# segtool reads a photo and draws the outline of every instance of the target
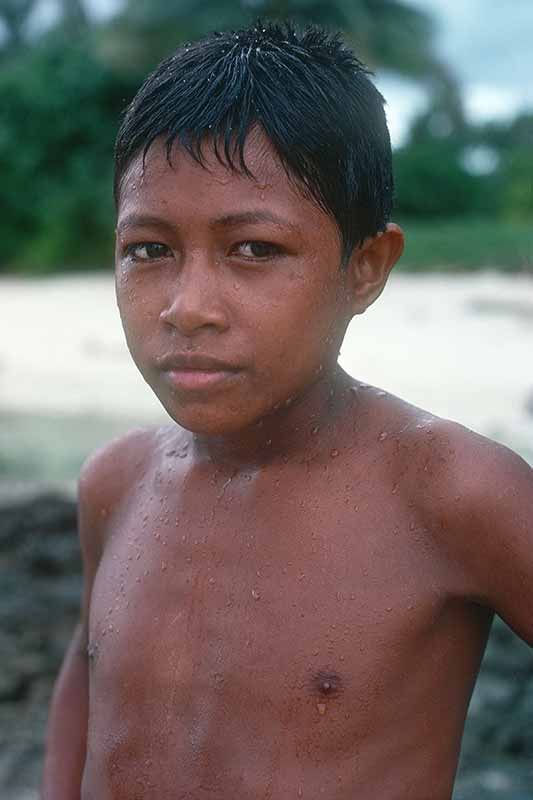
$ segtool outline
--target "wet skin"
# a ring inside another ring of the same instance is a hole
[[[172,170],[159,146],[152,148],[142,180],[139,161],[133,163],[122,188],[117,241],[117,295],[128,344],[137,365],[175,422],[157,430],[134,432],[91,458],[80,478],[80,530],[86,573],[82,643],[89,644],[90,708],[82,800],[285,798],[445,800],[451,795],[465,713],[495,607],[527,639],[533,626],[522,603],[531,596],[532,471],[516,457],[475,435],[346,376],[335,363],[348,320],[376,299],[402,246],[396,228],[359,249],[344,272],[339,269],[340,245],[335,223],[291,185],[260,135],[248,143],[248,158],[257,180],[233,174],[210,158],[208,172],[179,151]],[[508,494],[494,492],[495,475]]]

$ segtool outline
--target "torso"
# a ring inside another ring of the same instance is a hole
[[[416,420],[401,420],[383,437],[378,416],[361,449],[356,436],[341,432],[342,445],[310,461],[273,464],[255,472],[217,472],[211,464],[191,466],[170,443],[170,434],[158,434],[142,475],[109,519],[106,548],[94,583],[90,625],[91,699],[88,752],[82,800],[206,800],[314,798],[333,800],[449,800],[467,705],[490,625],[490,613],[461,598],[461,580],[438,548],[437,521],[428,513],[427,464],[417,446]]]

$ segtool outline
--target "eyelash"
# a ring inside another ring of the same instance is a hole
[[[273,257],[280,257],[283,253],[282,248],[275,244],[259,240],[245,240],[240,242],[235,246],[238,248],[247,245],[258,245],[261,247],[265,248],[269,251],[268,255],[258,256],[245,256],[245,258],[256,261],[265,261]]]
[[[165,244],[155,242],[146,241],[142,242],[131,243],[124,248],[124,256],[136,262],[143,262],[145,263],[165,258],[170,250]],[[270,252],[266,255],[258,256],[243,256],[246,260],[251,261],[260,262],[283,255],[283,249],[274,243],[258,240],[243,240],[232,247],[231,255],[235,249],[251,245],[259,246],[265,248]],[[152,258],[139,258],[134,255],[135,250],[149,247],[154,247],[163,249],[164,253]]]
[[[161,256],[153,258],[139,258],[134,255],[135,250],[150,247],[155,247],[162,248],[169,252],[169,248],[162,244],[157,242],[151,242],[147,241],[145,242],[138,242],[127,245],[124,249],[124,255],[125,257],[137,262],[147,262],[159,259],[166,256]]]

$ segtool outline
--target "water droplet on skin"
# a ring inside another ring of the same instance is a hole
[[[303,788],[300,786],[298,789],[298,797],[303,797]]]
[[[167,565],[165,561],[162,561],[161,566],[161,570],[164,571],[167,569]]]
[[[251,590],[251,594],[254,600],[259,600],[260,598],[260,592],[256,589],[255,588]]]
[[[331,458],[335,458],[339,455],[339,451],[336,449],[332,449],[330,453]]]
[[[398,493],[399,488],[399,484],[394,484],[393,488],[392,489],[392,494],[395,495]]]
[[[212,577],[211,576],[208,580],[209,584],[213,585],[215,583],[215,579]]]
[[[314,426],[311,431],[311,433],[314,437],[315,436],[319,433],[320,429],[320,426]]]
[[[381,397],[379,398],[385,397],[387,393],[386,392],[381,390],[376,393],[377,397]]]
[[[272,444],[272,439],[268,439],[266,442],[266,446],[271,446]]]
[[[317,708],[318,712],[320,715],[324,715],[326,713],[326,709],[327,707],[325,703],[317,703]]]
[[[388,433],[384,431],[382,432],[381,432],[378,438],[379,438],[379,441],[383,441],[388,437]]]

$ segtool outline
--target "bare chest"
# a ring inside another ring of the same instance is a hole
[[[171,504],[160,494],[142,496],[119,517],[112,530],[95,584],[91,614],[91,646],[95,679],[114,682],[117,672],[124,676],[123,690],[127,695],[148,674],[152,687],[171,688],[172,700],[183,708],[199,696],[252,710],[276,704],[280,716],[299,714],[323,717],[335,709],[344,713],[397,678],[399,665],[411,656],[414,641],[434,624],[442,608],[431,560],[429,531],[416,530],[417,521],[409,521],[401,502],[392,511],[389,503],[369,502],[362,491],[356,504],[349,495],[329,497],[316,491],[262,494],[260,501],[232,494],[221,484],[208,503],[185,497]]]
[[[140,496],[114,520],[94,585],[90,619],[91,713],[87,782],[97,787],[105,774],[119,797],[131,795],[132,775],[163,797],[172,796],[178,773],[183,786],[195,786],[209,778],[224,796],[256,796],[269,784],[274,796],[285,796],[286,786],[323,785],[331,796],[348,797],[361,788],[399,779],[393,769],[384,778],[382,762],[403,764],[401,769],[420,778],[439,757],[445,781],[451,780],[460,739],[462,720],[487,631],[481,619],[447,607],[430,533],[411,506],[396,495],[376,496],[376,487],[361,488],[355,500],[347,488],[324,493],[319,486],[283,493],[280,486],[256,496],[232,494],[228,483],[208,498],[195,492],[172,503],[156,492]],[[438,725],[443,735],[437,740],[428,734]],[[441,664],[454,664],[452,678]],[[273,775],[280,783],[276,795]]]

